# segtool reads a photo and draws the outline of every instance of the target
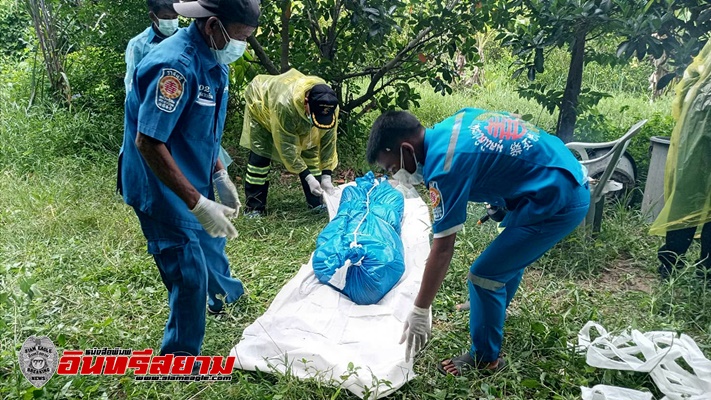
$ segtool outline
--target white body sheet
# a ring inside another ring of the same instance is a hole
[[[236,368],[284,374],[288,373],[300,378],[311,378],[347,389],[361,398],[380,398],[395,391],[415,376],[412,370],[412,361],[405,362],[405,344],[399,344],[404,322],[412,308],[418,291],[430,247],[429,236],[431,224],[428,208],[420,197],[406,200],[402,232],[405,255],[406,271],[396,286],[378,304],[362,306],[357,305],[331,287],[319,283],[314,274],[310,259],[280,291],[266,312],[245,330],[242,338],[229,354],[237,357]],[[339,190],[327,199],[330,218],[334,217],[340,196]]]

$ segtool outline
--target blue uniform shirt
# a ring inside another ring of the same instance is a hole
[[[579,162],[557,137],[550,135],[529,123],[511,116],[507,113],[493,112],[471,108],[466,108],[431,128],[426,130],[424,142],[426,157],[423,172],[425,182],[428,186],[433,210],[433,237],[444,237],[461,230],[466,219],[466,209],[468,201],[485,202],[499,206],[505,206],[510,210],[502,224],[510,227],[534,224],[552,216],[567,205],[576,186],[585,184],[587,179]]]
[[[127,94],[130,90],[132,85],[133,76],[135,69],[138,64],[158,43],[162,42],[165,38],[157,34],[153,28],[153,24],[136,36],[131,39],[128,44],[125,52],[126,72],[124,80],[126,92]]]
[[[217,161],[227,108],[228,80],[227,66],[217,63],[213,54],[202,37],[194,22],[188,28],[179,30],[176,34],[165,40],[146,56],[137,68],[133,89],[126,98],[123,151],[119,159],[119,179],[118,186],[126,203],[159,221],[198,230],[202,227],[183,201],[155,175],[136,148],[134,139],[139,132],[165,143],[177,165],[188,180],[203,196],[213,200],[212,174]]]

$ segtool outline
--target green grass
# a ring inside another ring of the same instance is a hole
[[[711,340],[711,315],[700,285],[685,275],[672,284],[659,285],[654,274],[657,239],[649,236],[639,217],[622,209],[609,208],[603,232],[595,243],[575,233],[530,268],[509,313],[504,349],[512,367],[494,376],[469,375],[466,379],[443,378],[434,373],[437,361],[457,353],[468,346],[466,314],[453,312],[454,305],[466,298],[465,275],[471,262],[495,236],[494,225],[476,226],[472,221],[481,214],[481,207],[472,206],[468,226],[459,238],[451,270],[434,305],[434,336],[415,366],[419,377],[396,394],[395,398],[454,398],[491,395],[498,398],[577,397],[577,386],[600,383],[653,388],[645,374],[606,372],[586,367],[582,356],[573,354],[566,345],[588,319],[597,320],[613,331],[631,326],[641,330],[668,329],[689,333],[703,346]],[[17,369],[16,352],[27,335],[47,335],[66,350],[97,347],[158,348],[167,312],[165,291],[152,260],[145,252],[145,243],[133,213],[112,193],[114,156],[107,154],[102,165],[77,168],[70,163],[57,162],[53,172],[28,175],[6,169],[0,181],[2,264],[2,350],[0,354],[0,394],[12,399],[32,390]],[[243,329],[264,312],[282,285],[292,277],[314,248],[314,239],[326,222],[323,216],[312,215],[304,209],[297,180],[289,178],[277,185],[269,203],[276,212],[261,221],[237,219],[240,239],[229,242],[227,250],[235,274],[243,280],[249,292],[225,317],[208,319],[204,354],[226,354],[239,338]],[[337,391],[313,382],[304,384],[292,378],[237,371],[232,383],[198,384],[136,384],[129,378],[70,378],[55,376],[43,390],[46,396],[61,398],[94,398],[106,393],[107,398],[241,398],[331,398]],[[341,391],[335,398],[351,398]]]
[[[19,372],[16,353],[29,335],[48,335],[61,349],[81,349],[97,347],[158,348],[168,311],[166,293],[132,210],[114,193],[117,135],[121,130],[121,115],[93,115],[88,109],[70,112],[54,107],[34,107],[27,114],[24,108],[8,101],[0,112],[0,313],[0,398],[113,399],[353,399],[348,393],[314,381],[303,382],[291,376],[235,371],[232,383],[190,384],[137,383],[130,377],[54,377],[42,390],[35,390]],[[468,347],[468,314],[454,312],[454,305],[466,299],[466,273],[470,264],[497,234],[493,224],[478,226],[474,223],[484,210],[471,204],[466,229],[459,235],[452,267],[434,303],[433,338],[415,363],[416,378],[391,396],[398,399],[529,398],[578,399],[580,385],[610,384],[658,392],[646,374],[602,370],[586,366],[584,357],[567,348],[587,320],[596,320],[613,332],[630,327],[642,330],[667,329],[691,334],[707,355],[711,355],[711,299],[688,267],[675,281],[661,285],[655,276],[656,252],[661,238],[651,237],[638,211],[613,204],[607,206],[601,234],[594,241],[577,231],[528,269],[521,287],[510,308],[503,350],[511,366],[495,375],[469,374],[462,378],[442,377],[435,370],[438,361],[459,353]],[[227,251],[234,274],[244,282],[248,292],[225,316],[208,318],[204,354],[228,354],[245,328],[266,310],[273,298],[307,259],[327,218],[307,212],[298,179],[274,170],[269,202],[273,213],[262,220],[236,219],[240,238],[228,242]],[[519,98],[509,90],[481,89],[446,97],[424,91],[422,107],[413,111],[429,125],[466,105],[533,112],[537,106]],[[610,99],[612,111],[630,103],[629,113],[645,114],[644,100],[617,97]],[[697,256],[699,246],[693,245],[689,258]]]

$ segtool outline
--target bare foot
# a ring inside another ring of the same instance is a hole
[[[470,303],[471,302],[467,301],[466,302],[459,304],[456,305],[456,310],[459,311],[466,311],[470,310]]]

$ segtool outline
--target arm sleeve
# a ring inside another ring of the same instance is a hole
[[[429,185],[429,191],[432,209],[433,209],[433,222],[432,229],[434,238],[439,238],[448,236],[461,230],[466,220],[470,179],[447,179],[445,175],[430,180]]]
[[[323,170],[333,171],[338,165],[337,145],[337,137],[338,123],[337,121],[333,128],[329,129],[322,137],[319,144],[319,153],[320,169]],[[336,113],[336,119],[338,116]]]
[[[309,168],[301,157],[301,147],[300,140],[297,134],[287,130],[287,125],[290,123],[282,120],[289,118],[286,116],[279,118],[273,115],[271,123],[271,128],[275,149],[285,167],[290,173],[299,174]]]
[[[183,65],[178,62],[153,64],[149,63],[141,63],[135,75],[134,90],[139,90],[140,105],[138,115],[138,131],[159,141],[166,142],[177,125],[181,115],[193,97],[192,76],[188,74]]]
[[[125,53],[126,73],[124,79],[125,89],[127,94],[129,91],[131,86],[131,82],[136,65],[135,61],[134,52],[135,44],[132,39],[128,44]]]

